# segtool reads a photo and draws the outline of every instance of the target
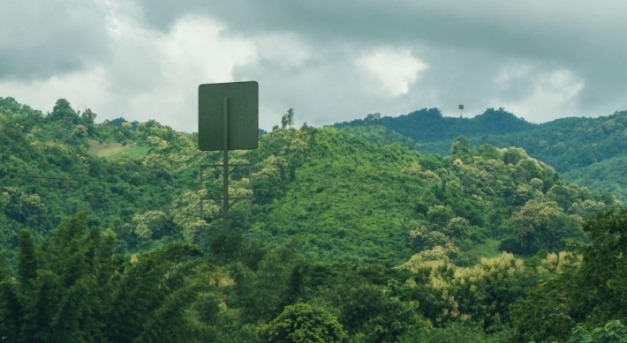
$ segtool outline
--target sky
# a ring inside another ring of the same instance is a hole
[[[9,97],[48,113],[58,98],[66,98],[76,110],[92,109],[100,120],[122,117],[142,122],[153,119],[180,131],[197,132],[198,85],[202,84],[256,80],[259,84],[259,126],[267,130],[281,123],[281,116],[293,107],[295,124],[319,126],[366,117],[370,112],[392,117],[424,108],[438,107],[445,116],[460,116],[458,105],[464,104],[463,116],[472,117],[490,108],[503,108],[531,122],[540,123],[567,116],[596,117],[627,109],[627,19],[627,2],[620,0],[524,0],[423,1],[419,0],[180,0],[0,0],[0,97]]]

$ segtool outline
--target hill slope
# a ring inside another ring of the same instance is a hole
[[[298,237],[305,252],[317,260],[388,260],[397,263],[436,241],[450,246],[466,255],[481,255],[472,248],[484,243],[528,255],[540,249],[559,250],[565,238],[581,237],[577,218],[611,203],[611,199],[601,197],[561,179],[554,170],[515,148],[498,149],[487,146],[475,150],[464,139],[453,141],[450,156],[420,155],[396,144],[374,143],[332,128],[316,129],[305,127],[301,129],[278,130],[261,137],[259,150],[232,153],[233,161],[253,162],[252,178],[243,170],[234,170],[230,191],[239,196],[253,195],[252,218],[244,200],[232,207],[232,227],[250,231],[262,241],[276,244]],[[3,212],[0,221],[5,231],[1,239],[14,245],[16,229],[26,226],[43,233],[56,225],[62,217],[81,210],[86,211],[92,224],[113,229],[134,250],[156,242],[182,239],[200,243],[219,226],[220,170],[209,170],[201,188],[197,180],[199,166],[219,162],[220,153],[206,154],[196,150],[194,136],[178,133],[153,121],[136,125],[124,122],[95,124],[89,110],[82,114],[74,111],[64,99],[47,115],[22,107],[11,99],[3,99],[5,113],[0,118],[3,162],[1,171]],[[528,223],[516,219],[534,208],[549,211],[550,218],[563,220],[559,230],[546,226],[525,227]],[[125,157],[110,157],[91,154],[95,140],[101,145],[141,147],[141,153]],[[203,198],[204,212],[198,211]]]
[[[359,259],[402,260],[416,251],[438,242],[463,251],[465,255],[481,255],[472,248],[491,240],[506,249],[527,255],[541,249],[558,250],[563,247],[564,239],[582,237],[578,228],[579,217],[588,215],[613,202],[610,197],[601,197],[561,179],[552,168],[528,156],[522,149],[512,148],[498,149],[486,146],[479,150],[471,150],[464,140],[455,140],[451,154],[443,157],[432,155],[421,156],[398,145],[369,142],[332,128],[306,131],[288,130],[276,133],[285,139],[305,142],[300,153],[272,155],[286,165],[295,154],[300,160],[283,192],[260,209],[253,232],[267,242],[284,240],[290,237],[299,237],[304,250],[316,260]],[[546,219],[534,218],[534,211],[546,211]],[[547,221],[559,219],[559,227],[551,228]],[[545,223],[532,224],[537,219]]]
[[[471,119],[461,118],[445,118],[435,109],[425,109],[404,116],[375,119],[371,116],[369,120],[358,120],[337,125],[342,130],[373,141],[394,141],[411,148],[416,148],[422,153],[448,154],[453,137],[460,136],[467,137],[471,145],[477,147],[482,144],[488,144],[499,147],[515,146],[524,148],[529,155],[550,165],[560,172],[567,173],[572,170],[590,167],[605,160],[627,156],[627,112],[618,112],[613,115],[595,118],[565,118],[538,125],[528,123],[501,109],[497,110],[489,109],[483,114]],[[603,182],[588,182],[584,184],[610,192],[624,199],[623,174],[618,173],[605,173]]]
[[[623,177],[616,177],[623,175],[627,169],[627,156],[620,156],[598,162],[585,167],[577,168],[571,170],[563,174],[564,178],[570,181],[587,187],[593,189],[602,189],[614,194],[625,204],[627,204],[627,178]]]
[[[612,198],[594,193],[561,179],[553,168],[529,156],[521,148],[472,147],[468,139],[454,139],[446,155],[422,155],[398,144],[367,140],[334,128],[278,129],[261,137],[258,150],[231,152],[231,162],[239,164],[251,163],[251,171],[241,165],[231,172],[230,193],[238,200],[230,210],[231,229],[222,232],[219,203],[222,171],[210,165],[220,162],[220,153],[198,152],[195,135],[181,134],[155,122],[131,123],[121,120],[96,124],[90,110],[80,113],[60,99],[51,113],[43,114],[9,99],[0,99],[0,331],[8,341],[62,340],[147,341],[163,338],[168,341],[263,342],[280,340],[294,333],[334,332],[338,339],[353,342],[439,342],[444,341],[501,342],[516,336],[521,341],[551,341],[601,326],[622,333],[622,324],[610,320],[625,318],[624,289],[626,274],[622,264],[625,212],[608,212],[583,226],[592,241],[582,256],[564,250],[568,238],[585,245],[581,220],[614,203]]]

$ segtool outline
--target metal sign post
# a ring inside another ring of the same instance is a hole
[[[228,217],[229,201],[228,194],[229,196],[228,187],[229,176],[228,155],[228,99],[229,98],[225,97],[223,103],[223,217],[223,226],[224,230],[228,230]]]
[[[228,216],[230,203],[229,194],[229,173],[228,150],[237,150],[256,149],[258,145],[258,83],[254,81],[244,82],[225,83],[215,84],[204,84],[199,86],[199,149],[203,151],[223,151],[223,186],[222,205],[224,230],[228,229],[229,225]],[[202,213],[202,200],[200,207]]]

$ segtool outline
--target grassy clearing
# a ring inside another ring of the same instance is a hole
[[[104,157],[112,159],[131,158],[138,158],[142,157],[146,155],[148,151],[147,147],[140,146],[133,144],[127,145],[123,145],[119,143],[111,142],[104,143],[100,143],[96,141],[90,141],[88,151],[92,154],[97,156]]]
[[[133,144],[128,146],[123,150],[116,151],[108,155],[107,158],[112,159],[120,159],[125,158],[134,159],[143,157],[147,155],[149,148],[144,146],[141,146]]]
[[[125,146],[119,143],[112,142],[104,143],[99,142],[94,140],[90,140],[89,145],[88,152],[95,155],[104,157],[112,154],[118,152],[128,149],[128,146]]]

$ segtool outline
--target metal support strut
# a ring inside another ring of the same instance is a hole
[[[223,227],[225,231],[229,229],[228,216],[229,205],[228,188],[229,175],[228,154],[228,98],[225,96],[223,106],[223,150],[223,193]]]

